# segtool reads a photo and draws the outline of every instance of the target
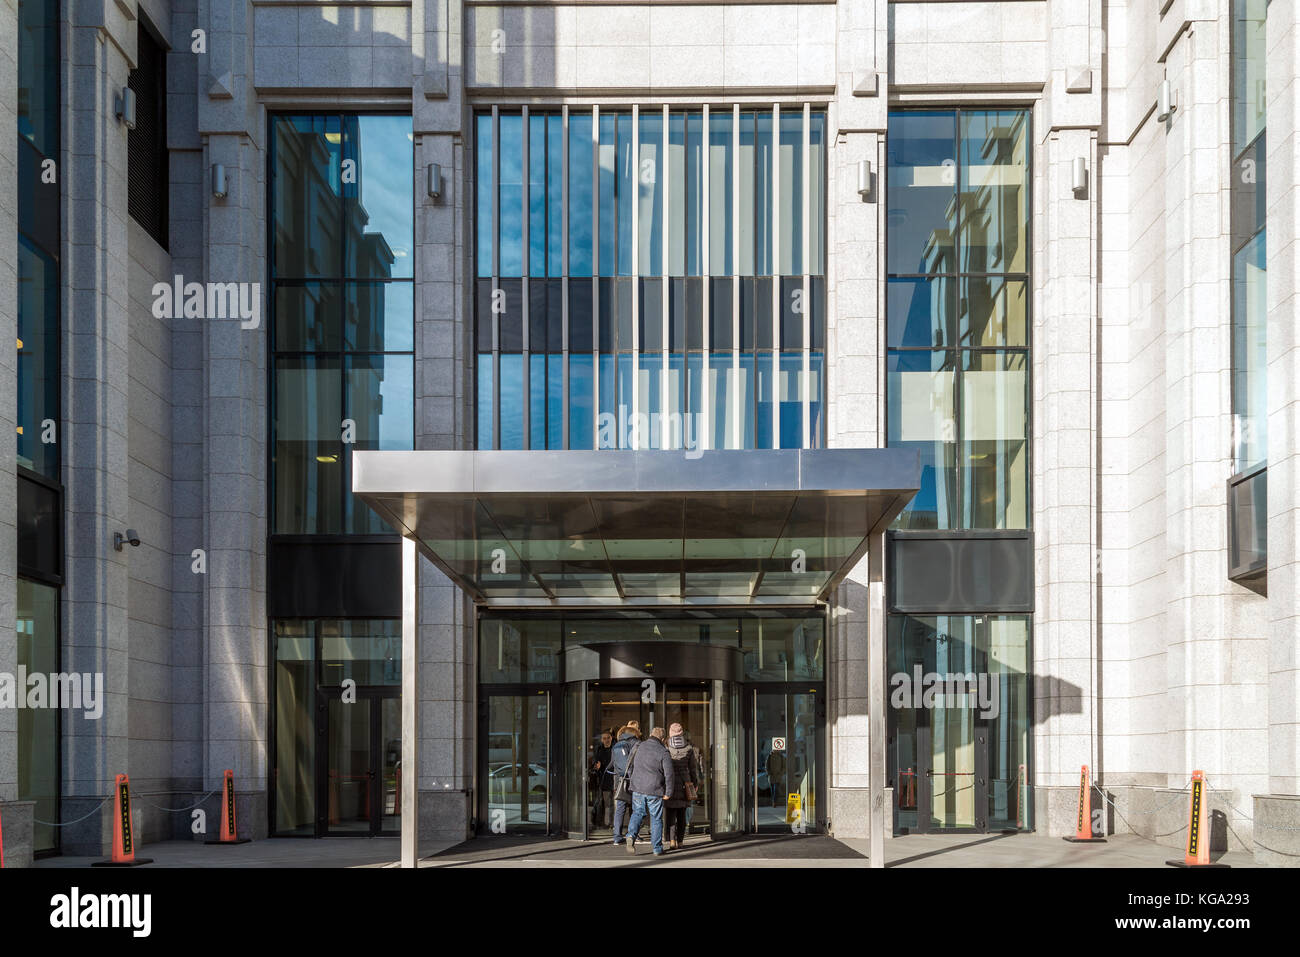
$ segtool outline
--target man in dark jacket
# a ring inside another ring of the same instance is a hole
[[[626,774],[630,757],[634,749],[638,748],[641,735],[639,722],[631,721],[619,729],[617,741],[612,747],[607,773],[612,791],[616,789],[617,780]],[[623,823],[629,815],[630,795],[628,801],[618,800],[614,802],[613,815],[613,845],[620,845],[624,842]]]
[[[595,784],[593,797],[592,816],[592,827],[609,827],[611,823],[613,776],[604,772],[610,767],[613,740],[610,732],[606,731],[601,734],[599,746],[595,750],[592,761],[591,770]]]
[[[657,856],[665,854],[662,840],[664,822],[663,801],[673,795],[675,778],[672,760],[663,742],[665,735],[663,727],[655,727],[647,740],[640,745],[631,762],[630,784],[633,795],[632,816],[629,822],[626,842],[629,853],[635,853],[635,842],[644,818],[650,815],[652,852]]]

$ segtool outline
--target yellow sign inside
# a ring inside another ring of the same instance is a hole
[[[801,795],[796,792],[790,793],[787,797],[787,801],[786,824],[792,824],[801,819]]]

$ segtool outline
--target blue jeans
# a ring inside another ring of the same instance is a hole
[[[623,823],[630,815],[630,805],[621,801],[613,801],[613,843],[617,844],[622,842],[624,838]]]
[[[631,818],[628,825],[627,840],[634,840],[638,835],[642,823],[648,812],[650,819],[650,833],[653,852],[659,854],[663,852],[662,842],[664,818],[662,796],[634,793]]]

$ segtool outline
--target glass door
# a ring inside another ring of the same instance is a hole
[[[739,833],[744,829],[742,773],[744,762],[743,741],[744,741],[740,686],[731,682],[715,680],[713,684],[713,708],[712,753],[706,760],[706,776],[710,783],[711,802],[710,815],[713,837],[719,837]]]
[[[629,682],[590,681],[572,686],[586,688],[586,705],[584,720],[583,757],[569,777],[571,785],[580,787],[585,799],[586,836],[604,840],[612,838],[612,791],[598,791],[605,778],[606,766],[591,773],[606,734],[611,745],[617,740],[618,731],[631,721],[638,721],[643,741],[652,728],[661,685],[656,683],[649,687]],[[570,824],[570,830],[576,833],[577,829]]]
[[[759,831],[787,831],[804,834],[818,828],[817,807],[820,784],[824,715],[821,690],[800,686],[780,689],[756,688],[752,691],[752,794],[754,828]]]
[[[711,801],[714,790],[712,769],[715,755],[714,738],[712,682],[700,681],[675,683],[670,681],[663,685],[663,707],[665,732],[675,723],[681,724],[688,744],[695,748],[699,757],[701,780],[699,799],[693,804],[687,806],[687,833],[711,833],[714,815]]]
[[[551,696],[549,691],[511,693],[486,695],[482,715],[481,736],[486,743],[481,778],[481,810],[486,832],[492,834],[521,833],[548,833],[551,826]]]
[[[345,699],[337,689],[322,690],[318,712],[318,752],[324,756],[317,763],[317,834],[324,836],[397,834],[400,830],[400,804],[397,798],[401,752],[400,698],[392,695],[359,694],[355,699]]]

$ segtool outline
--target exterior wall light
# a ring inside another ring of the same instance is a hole
[[[115,116],[129,130],[134,130],[136,125],[136,94],[128,87],[124,87],[115,97]]]
[[[226,169],[223,164],[218,163],[213,165],[212,170],[212,195],[218,199],[225,199],[228,193]]]
[[[1088,184],[1086,162],[1084,156],[1079,156],[1074,159],[1072,165],[1072,190],[1076,197],[1080,197],[1086,192]]]
[[[868,201],[872,191],[872,178],[871,165],[869,160],[863,159],[858,162],[858,180],[857,191],[859,195],[864,202]]]
[[[1157,120],[1161,122],[1168,120],[1177,109],[1177,98],[1168,79],[1163,79],[1159,87],[1157,105]]]
[[[116,551],[122,551],[125,544],[129,544],[134,547],[138,547],[142,543],[138,533],[135,529],[129,528],[124,533],[120,532],[115,532],[113,538],[113,546]]]
[[[430,198],[436,200],[441,197],[442,189],[442,173],[440,164],[434,163],[429,163],[427,169],[427,192]]]

